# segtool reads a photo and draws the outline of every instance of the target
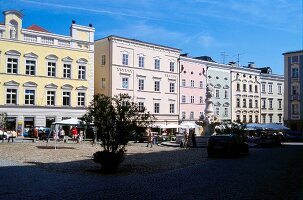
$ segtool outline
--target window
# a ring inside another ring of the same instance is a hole
[[[228,108],[224,108],[224,116],[227,117],[228,115]]]
[[[63,78],[69,78],[70,80],[71,76],[71,65],[69,64],[64,64],[63,67]]]
[[[184,79],[182,79],[182,86],[185,87],[186,85],[186,80]]]
[[[70,106],[70,99],[71,93],[69,92],[63,92],[63,106]]]
[[[25,100],[24,104],[27,105],[34,105],[35,103],[35,90],[30,90],[26,89],[25,92],[25,96],[24,100]]]
[[[160,81],[155,81],[154,84],[154,91],[160,91]]]
[[[139,67],[144,68],[144,57],[143,56],[139,56]]]
[[[46,102],[48,106],[54,106],[55,104],[55,91],[47,91],[47,102]]]
[[[216,107],[216,115],[219,116],[220,112],[220,108]]]
[[[191,87],[195,87],[194,80],[191,80]]]
[[[174,104],[170,104],[170,113],[175,113],[175,105]]]
[[[36,61],[34,60],[26,60],[26,75],[35,75],[36,67]]]
[[[144,79],[139,79],[138,82],[138,90],[142,90],[140,91],[144,90]]]
[[[266,108],[266,99],[262,99],[261,102],[262,100],[262,107],[261,105],[262,109],[264,109]]]
[[[160,60],[159,59],[155,59],[155,66],[154,66],[156,70],[160,70]]]
[[[250,108],[254,107],[252,105],[252,99],[249,99],[249,108]]]
[[[293,85],[292,88],[292,95],[298,95],[299,88],[298,85]]]
[[[127,53],[123,53],[122,56],[122,64],[124,65],[128,65],[128,54]]]
[[[158,103],[154,103],[154,113],[159,113],[160,111],[160,104]]]
[[[291,58],[291,62],[294,63],[298,63],[299,59],[298,58],[300,57],[296,56],[292,56]]]
[[[138,104],[139,112],[143,112],[145,107],[144,106],[144,102],[138,102]]]
[[[169,89],[170,93],[174,93],[175,91],[175,83],[170,83],[170,88]]]
[[[262,117],[262,123],[266,123],[266,115],[263,114]]]
[[[252,85],[249,85],[249,92],[250,92],[254,91],[252,89]]]
[[[200,81],[199,86],[201,88],[203,88],[203,81]]]
[[[246,99],[243,99],[243,107],[246,108]]]
[[[299,114],[299,105],[297,104],[292,104],[292,114]]]
[[[186,96],[184,95],[182,95],[182,100],[181,98],[182,103],[186,103]]]
[[[239,123],[240,119],[240,115],[236,115],[236,121],[238,121]]]
[[[193,104],[195,100],[194,101],[194,96],[191,96],[191,103]]]
[[[272,104],[273,100],[271,99],[269,99],[269,109],[273,109],[272,105],[273,106]]]
[[[80,65],[78,69],[78,79],[85,80],[86,78],[86,66],[82,66]]]
[[[190,112],[190,118],[191,120],[194,119],[194,112]]]
[[[253,119],[252,121],[252,115],[249,115],[249,123],[252,123]]]
[[[129,85],[129,81],[128,77],[123,77],[122,80],[122,88],[127,89],[128,89]]]
[[[101,55],[101,65],[105,65],[106,63],[106,56],[105,55]]]
[[[186,113],[184,112],[182,112],[182,119],[184,120],[186,117]]]
[[[258,85],[255,85],[255,93],[258,93]]]
[[[278,109],[282,109],[282,100],[280,98],[278,101]]]
[[[246,123],[247,119],[246,120],[246,115],[243,115],[243,122]]]
[[[282,94],[282,85],[278,85],[278,94]]]
[[[243,84],[243,92],[246,92],[246,84]]]
[[[271,115],[273,114],[269,115],[269,123],[272,123],[273,119],[273,115]]]
[[[255,99],[255,108],[258,108],[258,99]]]
[[[56,75],[56,63],[54,62],[48,62],[48,76],[51,77],[55,77]]]
[[[7,73],[13,74],[17,74],[18,72],[18,59],[16,58],[7,58]]]
[[[200,104],[203,104],[203,96],[200,96],[199,100],[200,98]]]
[[[81,92],[78,92],[78,106],[85,106],[85,93]]]
[[[258,115],[255,115],[255,123],[258,123],[259,119],[258,121]]]
[[[261,89],[262,93],[263,93],[267,92],[265,90],[265,83],[262,83],[261,85]]]
[[[6,92],[6,104],[17,104],[17,89],[7,89]]]
[[[292,68],[292,78],[299,78],[299,69],[297,68]]]
[[[227,99],[228,97],[228,90],[225,90],[224,93],[224,98]]]
[[[240,91],[240,83],[237,83],[237,91]]]
[[[105,89],[106,85],[106,78],[102,78],[101,81],[101,88],[104,89]]]
[[[278,115],[278,122],[281,123],[282,123],[282,115]]]
[[[216,89],[216,94],[215,92],[216,98],[219,98],[219,91],[220,90]]]
[[[174,62],[170,62],[170,72],[174,72],[175,70],[175,63]]]
[[[240,105],[240,99],[238,97],[236,100],[236,107],[238,107],[239,109]]]
[[[267,86],[269,86],[268,90],[269,88],[268,92],[270,93],[273,93],[273,89],[272,91],[273,87],[272,86],[274,85],[270,84]]]

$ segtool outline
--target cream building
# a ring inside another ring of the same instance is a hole
[[[239,121],[245,123],[260,123],[260,70],[256,69],[252,67],[246,68],[234,65],[231,68],[231,80],[232,96],[231,101],[232,117],[232,121]]]
[[[276,123],[283,124],[284,96],[283,97],[284,87],[284,76],[280,75],[272,74],[271,69],[268,67],[264,67],[266,68],[261,68],[260,79],[261,86],[260,90],[261,94],[261,117],[260,122],[263,123]]]
[[[165,124],[174,123],[178,123],[179,117],[179,68],[178,61],[180,54],[180,50],[175,48],[168,47],[116,36],[108,36],[108,37],[95,41],[95,93],[100,93],[109,96],[113,96],[122,93],[127,93],[141,106],[145,106],[147,110],[157,118],[157,123]]]
[[[22,28],[23,16],[22,12],[13,10],[3,12],[4,16],[4,23],[0,24],[0,94],[0,112],[4,112],[8,113],[9,129],[16,129],[20,132],[36,126],[49,126],[54,121],[60,121],[61,119],[75,117],[79,118],[84,114],[89,103],[92,99],[94,90],[94,28],[90,26],[82,26],[78,25],[73,22],[70,28],[70,36],[60,35],[51,33],[35,24],[27,28]]]

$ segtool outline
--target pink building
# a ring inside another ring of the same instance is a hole
[[[206,66],[201,60],[193,58],[187,57],[187,55],[181,55],[180,58],[180,120],[185,121],[197,121],[201,115],[204,111],[205,107],[205,103],[206,81]]]

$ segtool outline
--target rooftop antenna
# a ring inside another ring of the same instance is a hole
[[[225,58],[228,56],[225,51],[223,52],[221,52],[222,63],[225,64]]]
[[[239,68],[240,64],[240,55],[246,54],[244,53],[239,53],[235,55],[233,55],[233,57],[237,56],[237,65]]]

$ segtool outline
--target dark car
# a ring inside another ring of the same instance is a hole
[[[248,149],[248,144],[246,143],[244,138],[236,134],[221,134],[217,135],[213,135],[209,137],[207,149],[208,155],[209,157],[222,156],[230,156],[247,155],[249,150]]]

